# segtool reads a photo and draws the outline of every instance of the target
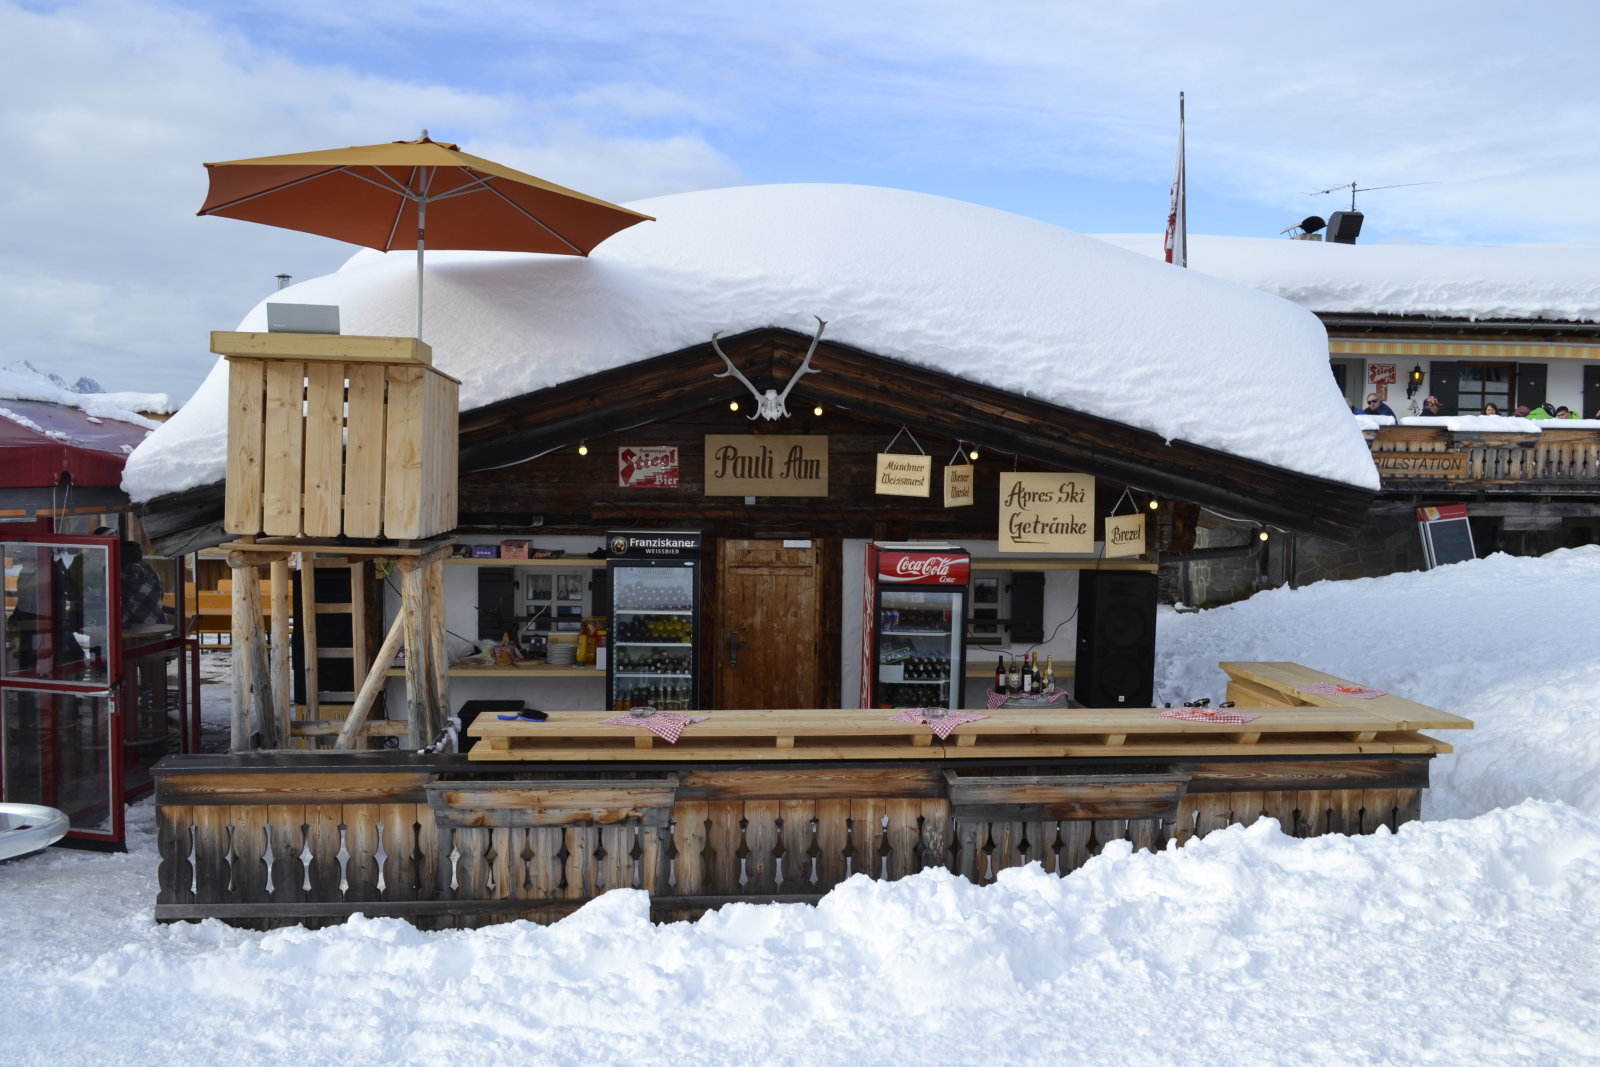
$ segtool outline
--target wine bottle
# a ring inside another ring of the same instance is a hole
[[[1007,692],[1014,695],[1020,692],[1021,684],[1019,669],[1017,665],[1015,657],[1013,656],[1008,667],[1007,688]]]
[[[1055,685],[1055,678],[1053,668],[1053,655],[1047,655],[1044,678],[1046,691],[1052,690]]]
[[[1006,676],[1003,659],[997,657],[997,661],[994,684],[994,688],[996,692],[1004,692],[1006,689]]]

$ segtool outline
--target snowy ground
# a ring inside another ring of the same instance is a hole
[[[1165,700],[1222,695],[1221,659],[1296,660],[1474,718],[1477,730],[1451,736],[1458,753],[1435,760],[1424,820],[1393,835],[1289,839],[1271,821],[1217,832],[1180,850],[1133,854],[1120,842],[1065,880],[1023,868],[982,889],[937,872],[890,884],[853,879],[817,905],[732,906],[694,923],[650,926],[642,894],[614,891],[552,928],[519,923],[473,932],[421,934],[399,920],[359,920],[331,930],[246,933],[221,924],[154,924],[155,862],[150,804],[132,808],[130,853],[110,856],[58,850],[0,865],[0,979],[9,993],[0,1021],[0,1063],[432,1063],[470,1056],[473,1063],[575,1065],[623,1063],[772,1064],[1565,1064],[1600,1061],[1600,663],[1593,641],[1600,547],[1531,559],[1498,556],[1421,573],[1271,592],[1226,609],[1162,615],[1158,685]]]

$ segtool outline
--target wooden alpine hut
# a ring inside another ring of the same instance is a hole
[[[237,566],[299,567],[300,612],[272,635],[242,606],[232,752],[166,760],[157,770],[163,857],[158,917],[275,925],[387,913],[430,926],[556,918],[611,887],[647,889],[658,917],[686,916],[731,900],[815,900],[850,874],[894,878],[941,865],[983,882],[1004,867],[1034,861],[1064,875],[1112,838],[1152,847],[1269,814],[1296,833],[1363,832],[1416,818],[1431,756],[1449,746],[1418,731],[1469,726],[1465,720],[1293,664],[1224,663],[1216,694],[1160,693],[1154,675],[1158,573],[1200,508],[1237,525],[1237,555],[1260,553],[1280,531],[1349,536],[1378,485],[1365,444],[1326,369],[1326,334],[1310,313],[1262,293],[1174,269],[1039,222],[921,194],[840,186],[776,186],[687,194],[635,205],[658,220],[614,237],[587,259],[463,252],[430,259],[428,344],[406,338],[410,266],[369,252],[274,299],[339,309],[345,333],[314,338],[265,330],[265,307],[213,343],[226,358],[197,396],[184,481],[139,481],[146,525],[169,546],[223,545]],[[424,520],[375,529],[359,517],[380,503]],[[382,350],[381,385],[359,385],[360,352]],[[274,677],[268,649],[294,643],[292,678]],[[369,393],[381,434],[356,427]],[[326,596],[323,569],[349,583]],[[1231,709],[1182,706],[1204,696]],[[366,449],[385,457],[359,475]]]

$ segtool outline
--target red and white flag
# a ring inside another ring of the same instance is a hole
[[[1184,133],[1184,96],[1180,91],[1180,128],[1176,163],[1170,194],[1169,210],[1164,242],[1165,261],[1187,267],[1186,204]]]

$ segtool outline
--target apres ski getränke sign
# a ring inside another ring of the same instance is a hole
[[[1095,483],[1093,477],[1072,473],[1013,473],[1001,474],[999,499],[998,548],[1001,552],[1052,552],[1094,554]]]

